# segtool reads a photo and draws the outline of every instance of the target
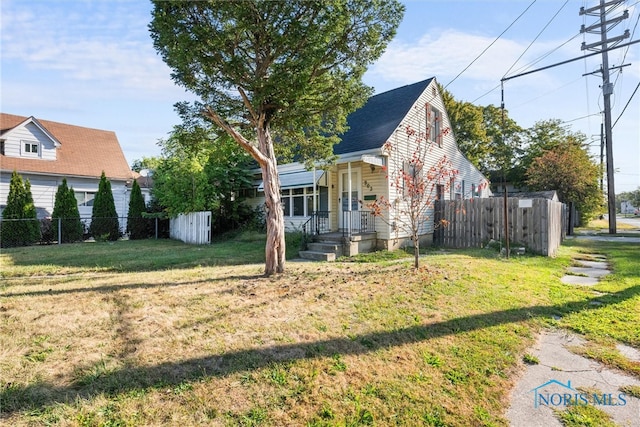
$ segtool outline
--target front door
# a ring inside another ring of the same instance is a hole
[[[351,173],[351,197],[349,197],[349,175],[348,171],[344,170],[340,172],[339,181],[340,193],[340,210],[338,219],[340,228],[347,228],[344,212],[349,211],[349,206],[351,206],[351,211],[358,211],[359,209],[361,197],[361,188],[360,169],[356,169],[352,168]]]

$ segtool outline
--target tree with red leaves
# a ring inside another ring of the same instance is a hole
[[[438,227],[446,226],[446,219],[435,218],[435,202],[449,190],[459,172],[453,166],[451,159],[444,155],[435,162],[431,160],[433,144],[438,144],[442,137],[450,132],[450,129],[440,129],[439,123],[436,129],[430,129],[428,124],[425,132],[420,132],[410,126],[405,126],[404,130],[397,132],[394,141],[387,141],[383,147],[384,152],[388,155],[388,164],[385,168],[390,189],[390,200],[382,196],[367,206],[375,216],[392,227],[398,237],[408,236],[412,242],[414,251],[414,269],[419,268],[420,238]],[[432,123],[427,116],[427,123]],[[405,134],[398,138],[398,133]]]

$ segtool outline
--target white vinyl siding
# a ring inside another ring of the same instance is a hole
[[[56,149],[53,141],[35,125],[29,122],[26,126],[19,127],[13,130],[5,141],[4,146],[5,155],[9,157],[13,157],[36,158],[44,160],[56,160]]]
[[[484,177],[464,156],[458,149],[453,132],[446,132],[450,125],[443,100],[439,94],[434,80],[418,99],[409,113],[403,120],[394,133],[392,143],[400,145],[399,149],[405,156],[413,154],[414,148],[409,146],[405,132],[408,126],[425,136],[436,149],[427,149],[423,171],[427,170],[444,156],[451,161],[453,169],[459,170],[453,184],[444,195],[445,201],[458,197],[466,199],[472,197],[471,192],[467,190],[472,184],[478,192],[477,197],[488,197],[489,191],[486,185],[482,185],[481,191],[477,190],[485,181]],[[402,197],[402,189],[389,187],[389,200],[393,201]],[[423,231],[425,234],[433,231],[433,214],[429,214],[429,221],[424,225]],[[381,230],[377,228],[380,239],[386,238]],[[389,167],[399,163],[389,160]],[[391,236],[396,237],[396,233],[391,230]],[[410,143],[416,138],[409,138]],[[407,237],[402,234],[397,237]],[[431,119],[431,125],[427,121]],[[441,184],[450,185],[444,182]],[[463,182],[465,187],[463,192]]]
[[[28,179],[31,185],[31,192],[33,196],[35,206],[38,210],[39,215],[48,216],[52,215],[55,202],[55,195],[63,177],[54,178],[41,175],[29,174],[21,174],[23,180]],[[125,181],[111,181],[112,191],[117,214],[121,218],[127,215],[130,192],[125,185]],[[98,189],[99,179],[66,178],[68,187],[72,187],[77,197],[78,193],[97,193]],[[0,176],[0,205],[5,205],[9,190],[11,175],[10,173],[2,173]],[[92,206],[79,206],[79,212],[82,217],[90,217],[92,213]]]

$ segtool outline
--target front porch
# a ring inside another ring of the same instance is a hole
[[[332,261],[341,256],[350,256],[375,250],[377,246],[377,233],[375,229],[375,218],[371,211],[345,211],[341,212],[343,228],[332,230],[330,226],[331,211],[314,211],[308,221],[302,226],[303,238],[300,256],[306,259]]]

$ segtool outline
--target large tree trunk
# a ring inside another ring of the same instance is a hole
[[[206,108],[203,113],[212,120],[236,140],[260,165],[264,184],[267,236],[265,251],[265,277],[284,272],[286,255],[284,216],[281,201],[280,182],[277,167],[277,161],[268,122],[264,113],[255,117],[258,144],[249,141],[240,133],[225,121],[214,111],[210,108]]]
[[[265,156],[267,161],[261,164],[264,187],[266,211],[266,219],[267,237],[265,249],[265,275],[268,276],[278,273],[284,272],[286,255],[285,233],[284,222],[284,214],[281,201],[281,192],[277,166],[277,160],[275,156],[272,139],[268,128],[264,129],[258,129],[258,141],[260,150]]]

